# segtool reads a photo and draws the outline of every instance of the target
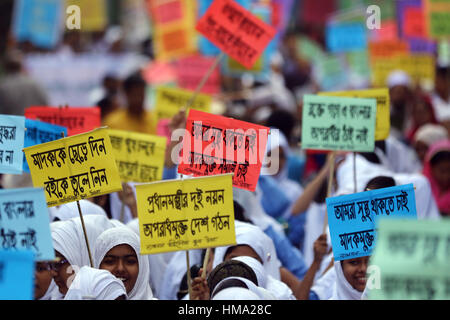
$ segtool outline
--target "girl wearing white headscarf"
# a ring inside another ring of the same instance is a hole
[[[236,246],[245,245],[251,247],[261,260],[263,267],[268,279],[267,289],[275,295],[277,299],[284,300],[295,300],[291,290],[287,285],[280,281],[280,270],[281,264],[277,257],[274,245],[271,239],[258,227],[250,224],[238,221],[235,221],[236,235]],[[224,261],[225,255],[228,249],[235,246],[225,246],[223,247],[217,247],[215,250],[213,265],[214,268]]]
[[[351,261],[357,260],[359,264],[357,268],[352,274],[345,275],[346,273],[342,265],[345,262],[339,261],[334,261],[334,268],[336,275],[336,280],[334,285],[332,297],[331,296],[330,300],[361,300],[365,287],[365,283],[366,273],[368,262],[369,257],[362,257],[355,259],[351,259]],[[351,282],[348,278],[351,277]],[[350,283],[352,282],[355,284]]]
[[[140,242],[138,236],[131,230],[127,227],[118,227],[113,229],[109,229],[102,233],[96,240],[94,250],[94,266],[99,269],[102,262],[110,250],[117,246],[125,244],[130,246],[135,253],[138,261],[138,267],[139,267],[137,279],[134,286],[128,294],[128,300],[149,300],[154,298],[149,284],[150,274],[150,269],[148,259],[140,255]]]
[[[169,253],[164,253],[147,255],[149,263],[149,266],[151,270],[150,277],[150,285],[152,289],[153,294],[156,298],[160,298],[160,293],[162,289],[163,281],[161,281],[164,275],[166,269],[170,261],[174,254],[174,252],[167,252]],[[136,235],[140,236],[139,229],[139,222],[136,217],[125,225],[134,231]]]
[[[67,293],[64,298],[64,300],[115,300],[118,298],[126,298],[127,296],[124,284],[107,270],[101,270],[85,266],[84,265],[77,273]]]

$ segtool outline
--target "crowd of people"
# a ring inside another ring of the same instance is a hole
[[[123,182],[123,191],[80,201],[90,251],[86,246],[86,241],[76,204],[71,203],[49,208],[50,225],[56,260],[36,262],[34,299],[39,300],[151,300],[357,300],[366,298],[366,272],[371,257],[334,261],[329,229],[324,227],[327,197],[410,183],[414,183],[418,219],[441,219],[450,216],[450,66],[436,63],[435,82],[431,89],[421,87],[403,70],[392,71],[386,82],[390,97],[390,136],[384,140],[376,142],[374,152],[339,153],[332,157],[325,152],[312,152],[301,149],[302,98],[305,93],[314,94],[322,90],[312,75],[313,64],[300,55],[293,39],[299,35],[313,36],[297,29],[285,34],[271,60],[270,76],[265,80],[244,76],[240,78],[221,76],[222,92],[213,99],[223,115],[280,130],[280,139],[269,143],[266,154],[278,152],[279,171],[274,175],[261,175],[255,192],[233,187],[236,245],[189,251],[190,271],[186,266],[186,251],[180,251],[148,255],[140,255],[140,237],[134,184]],[[142,68],[154,59],[147,41],[139,47],[134,47],[135,68],[123,76],[116,73],[105,73],[98,87],[85,91],[85,97],[101,108],[102,124],[111,128],[157,135],[157,123],[146,98],[146,91],[154,85],[143,77]],[[22,115],[27,107],[34,105],[50,106],[49,93],[27,69],[27,57],[40,51],[29,44],[12,42],[4,57],[0,85],[0,113]],[[52,54],[70,57],[97,50],[110,55],[128,52],[120,36],[90,37],[78,31],[71,31],[66,34],[62,43]],[[1,188],[33,187],[30,174],[2,175]],[[167,149],[163,179],[179,179],[176,165],[170,157],[172,149],[178,141],[171,141]],[[169,123],[170,131],[185,127],[187,113],[181,110]],[[331,169],[332,182],[330,193],[328,189]],[[356,186],[352,169],[356,166]]]

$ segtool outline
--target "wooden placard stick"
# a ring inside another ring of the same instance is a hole
[[[328,180],[327,197],[330,197],[332,191],[333,183],[334,172],[335,164],[335,151],[332,151],[330,155],[331,161],[331,166],[330,168]],[[325,216],[323,228],[323,232],[321,232],[325,235],[328,224],[328,215],[326,214]]]

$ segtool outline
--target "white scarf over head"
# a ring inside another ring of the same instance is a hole
[[[350,283],[346,279],[340,261],[334,261],[334,269],[336,273],[336,279],[334,287],[332,296],[329,300],[361,300],[363,292],[360,292],[352,287]]]
[[[53,241],[54,249],[63,255],[69,262],[73,266],[77,266],[80,268],[83,266],[90,266],[90,261],[80,217],[67,220],[50,223],[52,224],[51,231]],[[83,217],[90,249],[92,253],[96,239],[102,232],[110,228],[114,228],[115,226],[106,216],[96,215],[88,215]]]
[[[248,279],[242,277],[238,277],[232,276],[233,277],[228,277],[220,281],[215,287],[215,288],[211,294],[211,300],[248,300],[250,299],[245,299],[245,295],[242,296],[240,293],[245,293],[245,291],[239,290],[233,290],[236,289],[246,289],[241,287],[231,287],[236,295],[231,297],[228,293],[232,293],[232,291],[228,291],[229,288],[224,289],[217,292],[217,290],[223,282],[233,279],[239,280],[245,283],[249,291],[257,296],[252,299],[257,300],[276,300],[276,297],[267,290],[260,286],[258,286]],[[221,292],[227,290],[227,295]]]
[[[120,296],[125,295],[126,297],[126,290],[123,282],[106,270],[101,270],[85,266],[84,265],[77,273],[67,293],[64,298],[64,300],[114,300]]]
[[[236,245],[248,245],[255,251],[263,262],[263,266],[267,274],[280,281],[280,270],[281,264],[277,257],[274,244],[271,238],[266,235],[258,226],[242,222],[235,220]],[[225,254],[228,248],[233,246],[223,246],[215,248],[213,267],[214,268],[222,262],[224,261]]]
[[[135,252],[138,260],[139,268],[139,273],[135,285],[128,295],[128,300],[149,300],[153,298],[152,290],[151,290],[149,282],[150,278],[150,270],[148,258],[140,255],[140,241],[138,236],[128,227],[115,227],[117,228],[107,230],[100,235],[95,242],[94,253],[94,264],[96,268],[98,268],[106,255],[112,248],[122,244],[128,244]]]
[[[76,202],[71,202],[62,205],[58,207],[49,207],[50,220],[52,221],[57,218],[62,221],[71,219],[72,218],[79,217],[78,207]],[[107,217],[105,210],[100,206],[88,200],[83,199],[79,201],[80,206],[83,216],[92,215],[101,215]]]

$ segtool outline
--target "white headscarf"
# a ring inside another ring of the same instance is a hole
[[[117,228],[105,230],[96,240],[94,248],[94,264],[97,269],[100,265],[106,254],[114,247],[122,244],[126,244],[132,247],[136,254],[139,266],[139,273],[134,287],[128,295],[129,300],[149,300],[153,298],[152,291],[149,284],[150,278],[150,269],[147,257],[141,256],[140,253],[140,242],[138,237],[129,227],[115,227]]]
[[[422,126],[416,131],[413,141],[420,141],[424,143],[429,146],[430,146],[435,142],[442,140],[448,139],[448,133],[446,129],[442,125],[434,124],[426,124]]]
[[[71,219],[72,218],[79,217],[78,207],[76,202],[71,202],[55,207],[49,207],[50,221],[56,220],[56,218],[62,221]],[[84,218],[85,215],[101,215],[107,217],[106,213],[102,207],[88,200],[83,199],[78,201]]]
[[[232,276],[233,277],[228,277],[220,281],[215,287],[215,288],[211,294],[211,300],[241,300],[239,295],[232,298],[226,297],[225,294],[219,294],[223,291],[227,290],[228,288],[221,290],[218,293],[217,290],[223,282],[233,279],[239,280],[245,283],[248,289],[243,288],[239,287],[231,288],[234,289],[241,289],[248,290],[258,297],[253,300],[276,300],[276,297],[267,290],[260,286],[255,285],[253,282],[245,278]]]
[[[342,269],[341,262],[336,260],[334,263],[334,268],[336,275],[336,279],[333,291],[333,294],[330,300],[361,300],[363,292],[360,292],[352,287],[350,283],[346,279]]]
[[[252,257],[246,256],[238,256],[240,257],[235,257],[231,260],[237,260],[242,262],[249,266],[255,273],[257,278],[258,286],[265,288],[267,287],[267,281],[268,283],[267,275],[262,264],[259,261]]]
[[[236,245],[248,245],[256,252],[263,262],[264,268],[267,274],[280,281],[280,271],[281,263],[277,257],[274,244],[271,238],[266,235],[260,228],[251,224],[235,220]],[[227,250],[230,246],[224,246],[215,248],[213,267],[214,268],[219,264],[224,261],[224,257]]]
[[[160,298],[161,287],[163,284],[162,280],[166,269],[170,260],[174,253],[170,252],[168,253],[153,254],[147,255],[151,272],[150,275],[150,285],[152,289],[153,295],[158,298]],[[139,229],[139,223],[137,217],[126,224],[127,227],[134,231],[136,235],[140,236]]]
[[[78,266],[79,268],[90,265],[89,255],[87,249],[83,230],[80,218],[79,217],[66,220],[51,223],[51,230],[54,248],[66,258],[72,266]],[[83,217],[90,249],[92,255],[95,242],[98,236],[104,231],[115,226],[106,216],[98,215],[88,215]]]
[[[120,296],[125,295],[126,297],[126,290],[123,282],[106,270],[101,270],[85,266],[84,265],[77,273],[64,299],[65,300],[114,300]]]
[[[314,293],[316,293],[320,300],[328,300],[332,297],[335,284],[336,280],[336,273],[333,266],[317,279],[311,289]]]
[[[255,293],[249,289],[247,289],[240,287],[230,287],[220,291],[211,298],[211,300],[245,300],[263,300]]]

